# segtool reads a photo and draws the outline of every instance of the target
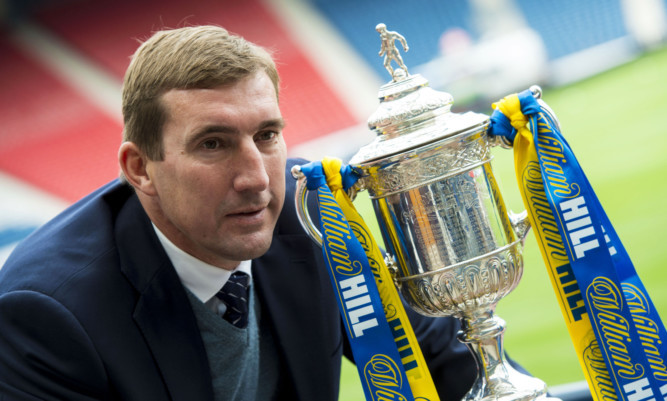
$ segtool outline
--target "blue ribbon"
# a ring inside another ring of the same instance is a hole
[[[367,400],[399,400],[410,401],[414,400],[393,336],[392,331],[387,322],[378,290],[364,250],[356,238],[335,198],[327,185],[321,162],[312,162],[300,167],[307,179],[306,185],[309,190],[317,190],[322,238],[322,249],[342,317]],[[347,165],[346,171],[341,171],[344,187],[350,187],[357,179]]]
[[[490,121],[489,132],[496,136],[501,136],[507,138],[512,144],[517,132],[512,126],[509,118],[507,118],[499,109],[495,109],[490,117]]]
[[[667,334],[664,326],[624,247],[621,242],[580,165],[547,109],[539,104],[530,91],[523,91],[519,96],[522,113],[530,118],[530,130],[533,134],[546,194],[567,251],[568,258],[580,290],[608,371],[613,382],[618,398],[625,400],[660,400],[667,395]],[[501,135],[513,142],[516,132],[505,116],[496,110],[492,118],[491,135]]]

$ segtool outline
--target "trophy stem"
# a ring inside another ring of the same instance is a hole
[[[462,321],[462,329],[459,333],[459,340],[465,343],[474,356],[478,369],[478,376],[473,386],[462,400],[469,401],[476,400],[513,401],[546,400],[546,385],[542,381],[519,372],[508,363],[503,350],[503,337],[505,329],[505,321],[494,314],[493,310],[488,311],[479,311],[473,316],[463,316]]]

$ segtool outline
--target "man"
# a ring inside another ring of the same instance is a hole
[[[158,32],[138,48],[127,71],[123,91],[124,139],[118,154],[123,177],[90,194],[37,231],[16,248],[0,272],[0,400],[337,400],[342,355],[351,356],[321,253],[299,226],[293,207],[283,207],[284,200],[294,198],[294,180],[286,174],[297,161],[287,161],[282,131],[284,123],[278,105],[278,73],[268,52],[218,27],[202,26]],[[459,399],[470,387],[477,370],[467,349],[455,339],[458,327],[453,319],[427,319],[408,311],[442,400]],[[245,283],[236,282],[237,271],[250,274],[249,295],[244,299],[248,314],[238,314],[229,321],[222,319],[238,311],[215,295],[226,283],[245,288]]]

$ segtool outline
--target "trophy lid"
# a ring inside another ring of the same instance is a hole
[[[364,164],[413,149],[432,142],[452,136],[479,126],[481,130],[488,122],[489,116],[471,112],[459,114],[451,112],[453,97],[449,93],[437,91],[429,87],[428,80],[418,74],[410,75],[395,44],[396,39],[403,45],[404,52],[409,49],[403,36],[393,31],[388,31],[383,23],[375,28],[380,34],[382,42],[380,55],[384,55],[384,65],[393,80],[381,87],[378,94],[380,105],[368,120],[368,127],[378,135],[373,141],[359,150],[350,161],[351,165]],[[395,70],[391,64],[393,60],[398,66]]]

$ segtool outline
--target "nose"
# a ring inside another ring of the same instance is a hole
[[[250,140],[244,142],[238,150],[238,157],[234,158],[234,166],[230,166],[235,172],[233,184],[234,188],[237,192],[260,192],[268,188],[269,184],[269,176],[266,170],[263,154],[257,147],[254,141]]]

